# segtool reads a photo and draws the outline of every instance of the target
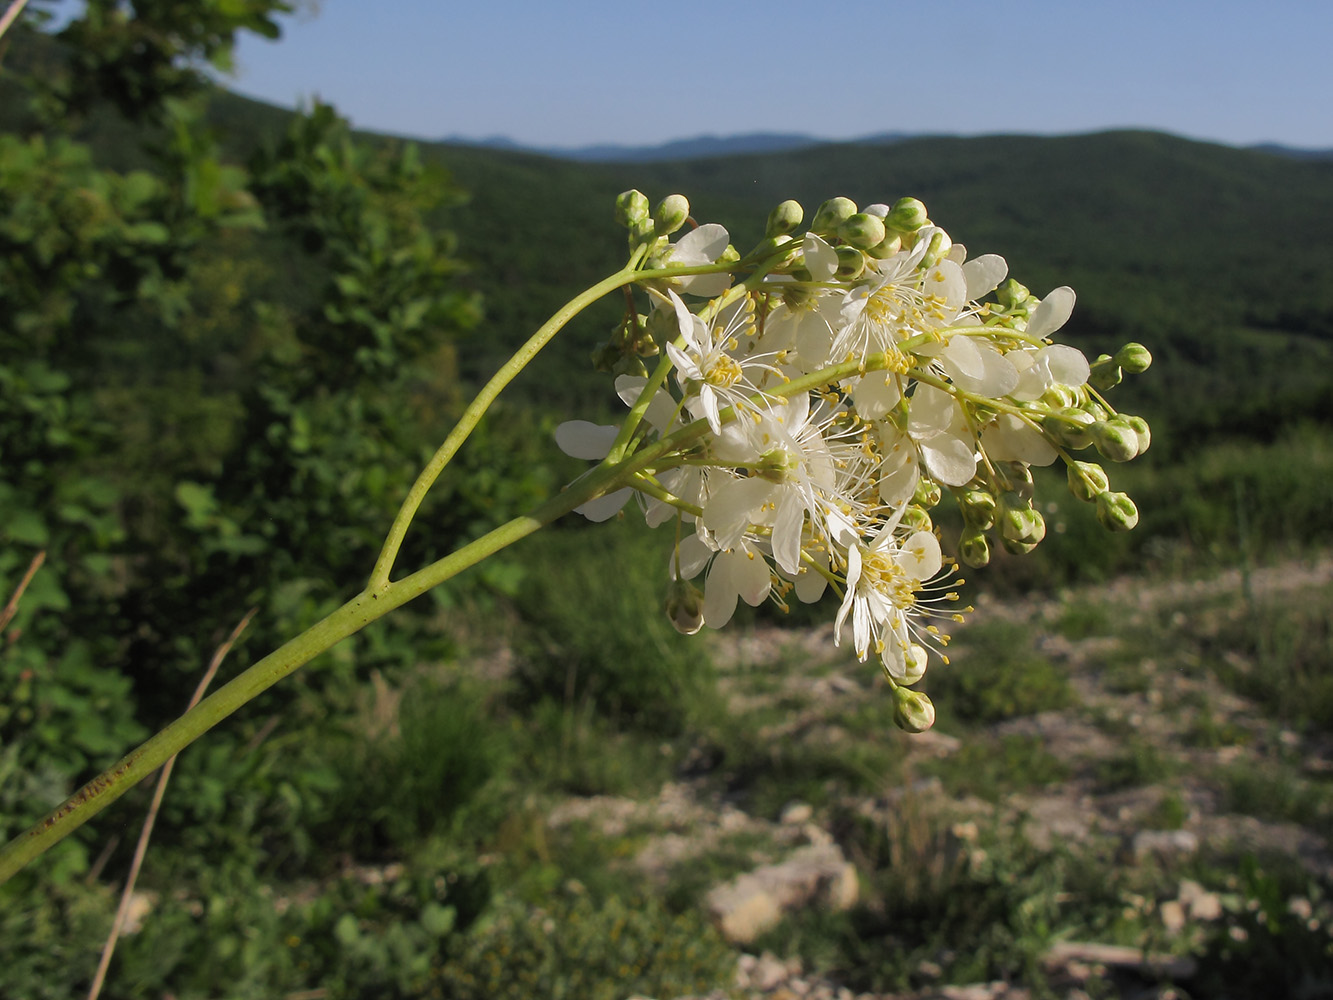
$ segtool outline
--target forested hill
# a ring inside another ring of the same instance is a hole
[[[1226,431],[1256,431],[1257,414],[1232,409],[1282,398],[1286,416],[1328,416],[1333,387],[1328,375],[1333,321],[1333,162],[1305,161],[1147,132],[1122,131],[1064,137],[921,138],[880,145],[827,145],[795,152],[652,164],[577,164],[501,151],[442,146],[425,147],[450,168],[472,199],[455,217],[464,255],[478,264],[476,280],[488,297],[487,343],[510,345],[542,319],[571,281],[588,283],[617,263],[621,238],[610,221],[612,197],[621,189],[638,187],[654,198],[676,190],[690,197],[697,220],[724,222],[742,253],[758,238],[769,207],[792,196],[812,211],[825,197],[844,195],[864,204],[912,194],[926,201],[933,219],[975,252],[1001,252],[1013,273],[1040,294],[1061,283],[1075,287],[1080,301],[1069,330],[1088,351],[1112,350],[1127,338],[1149,343],[1162,363],[1135,387],[1149,410],[1172,410],[1171,420]],[[556,347],[574,368],[601,333],[592,329],[575,345]]]

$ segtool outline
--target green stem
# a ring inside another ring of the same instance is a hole
[[[486,384],[467,407],[455,426],[418,476],[394,520],[370,576],[366,591],[373,593],[383,593],[389,585],[389,578],[410,524],[429,490],[503,389],[529,364],[546,344],[576,315],[596,300],[619,287],[639,281],[728,270],[727,264],[701,265],[645,270],[636,269],[640,258],[636,254],[624,268],[580,293],[563,306],[526,341]]]

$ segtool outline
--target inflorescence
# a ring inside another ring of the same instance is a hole
[[[1132,529],[1139,515],[1128,495],[1112,491],[1103,467],[1073,456],[1091,447],[1113,462],[1124,462],[1148,449],[1148,423],[1116,412],[1101,395],[1128,373],[1144,372],[1152,359],[1135,343],[1090,363],[1079,350],[1050,340],[1072,315],[1074,291],[1062,286],[1039,298],[1010,277],[1004,258],[991,254],[970,258],[912,197],[860,209],[846,197],[824,202],[803,234],[801,205],[785,201],[770,214],[764,241],[742,258],[719,224],[698,225],[671,241],[690,219],[686,198],[672,194],[651,213],[645,196],[630,190],[616,200],[651,305],[644,311],[627,295],[627,314],[594,361],[616,375],[616,392],[631,410],[625,425],[609,428],[577,420],[558,427],[557,442],[570,456],[612,463],[643,455],[629,486],[595,498],[578,509],[593,521],[612,517],[635,494],[649,524],[676,523],[666,610],[675,627],[686,633],[726,625],[740,601],[815,602],[831,588],[841,601],[835,619],[836,642],[848,638],[859,659],[878,658],[895,697],[897,724],[913,732],[930,727],[935,709],[916,685],[932,655],[947,663],[948,625],[962,620],[954,560],[944,554],[931,512],[949,492],[963,514],[957,557],[970,567],[986,566],[996,543],[1011,553],[1030,553],[1045,536],[1045,522],[1034,505],[1031,467],[1064,461],[1070,490],[1112,531]]]

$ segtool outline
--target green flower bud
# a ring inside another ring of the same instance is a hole
[[[765,261],[774,256],[791,257],[793,240],[790,235],[780,234],[773,236],[767,236],[758,243],[748,254],[745,259],[750,262],[756,262]],[[778,271],[785,270],[779,266]]]
[[[1031,296],[1030,290],[1014,279],[1008,278],[997,287],[996,294],[999,305],[1009,309],[1017,308],[1025,303]]]
[[[973,568],[982,568],[989,564],[991,554],[989,538],[982,531],[978,529],[963,534],[960,539],[959,548],[959,556],[965,564]]]
[[[803,219],[803,209],[799,202],[792,200],[786,200],[772,210],[768,218],[765,233],[766,237],[772,237],[789,234],[799,227]]]
[[[1096,422],[1094,416],[1081,409],[1065,406],[1047,415],[1043,422],[1043,431],[1057,444],[1073,450],[1080,450],[1086,448],[1092,443],[1091,428]]]
[[[1030,553],[1036,549],[1040,542],[1026,542],[1002,537],[1001,542],[1003,549],[1013,555],[1025,555]]]
[[[1033,509],[1028,501],[1017,493],[1009,492],[1000,497],[1000,514],[997,520],[1002,542],[1008,550],[1010,542],[1033,547],[1043,539],[1045,534],[1045,523],[1040,513]]]
[[[868,249],[881,243],[887,235],[883,220],[873,215],[863,212],[852,215],[838,227],[837,235],[844,242],[859,249]]]
[[[894,708],[894,722],[901,729],[909,733],[922,733],[934,725],[936,714],[933,704],[927,695],[907,687],[899,686],[893,688]]]
[[[900,251],[902,247],[902,240],[899,234],[890,232],[882,242],[870,248],[866,252],[871,256],[877,259],[885,259],[892,256]]]
[[[933,523],[927,511],[923,508],[914,504],[909,504],[904,511],[900,524],[904,528],[913,531],[933,531]]]
[[[1067,467],[1067,482],[1071,493],[1077,498],[1086,502],[1091,502],[1100,494],[1109,489],[1109,479],[1100,465],[1088,462],[1074,462]]]
[[[1112,531],[1129,531],[1137,525],[1139,517],[1137,509],[1132,500],[1125,493],[1105,491],[1097,496],[1096,517],[1102,525]]]
[[[857,213],[856,203],[845,197],[836,197],[822,203],[810,225],[810,231],[824,237],[833,237],[842,223]]]
[[[942,497],[942,491],[940,485],[926,477],[921,477],[918,481],[915,488],[912,502],[926,509],[932,508],[938,504]]]
[[[659,205],[653,217],[654,231],[657,235],[670,235],[681,228],[689,216],[689,201],[682,195],[674,194],[666,197]]]
[[[920,200],[910,197],[905,197],[896,201],[885,220],[886,227],[902,233],[913,233],[928,223],[928,215],[926,207]]]
[[[1150,428],[1146,420],[1138,416],[1121,415],[1123,420],[1135,431],[1138,438],[1138,455],[1148,450],[1151,442],[1151,433]]]
[[[1040,397],[1040,401],[1050,409],[1055,410],[1070,407],[1076,407],[1078,402],[1078,391],[1072,387],[1053,383]]]
[[[1105,391],[1119,384],[1123,378],[1123,372],[1119,365],[1110,356],[1102,354],[1096,361],[1092,363],[1088,384],[1100,391]]]
[[[665,602],[665,610],[669,619],[678,632],[687,635],[693,635],[700,631],[704,623],[703,616],[704,594],[688,580],[672,579]]]
[[[1098,451],[1107,458],[1116,462],[1125,462],[1134,458],[1140,451],[1139,437],[1133,427],[1122,417],[1116,417],[1091,425],[1091,434]]]
[[[740,261],[740,254],[733,245],[729,243],[715,261],[722,264],[734,264]]]
[[[837,278],[848,280],[858,277],[863,271],[865,267],[865,255],[859,250],[850,246],[838,246],[835,250],[838,260],[838,265],[835,272]]]
[[[1014,461],[998,463],[999,470],[1009,484],[1011,492],[1018,495],[1024,502],[1029,501],[1033,498],[1035,491],[1034,479],[1030,467],[1025,463]]]
[[[997,505],[995,497],[985,490],[967,490],[959,498],[960,510],[965,522],[969,527],[983,531],[993,526],[995,520]]]
[[[655,238],[653,222],[651,218],[646,217],[635,221],[629,226],[631,243],[637,245],[649,242]]]
[[[1139,343],[1131,342],[1121,347],[1116,353],[1113,360],[1118,365],[1125,371],[1134,374],[1142,373],[1150,367],[1152,358],[1148,349]]]
[[[637,223],[648,218],[649,212],[649,202],[646,196],[637,190],[631,189],[618,195],[615,202],[615,216],[617,223],[627,228],[633,229]]]

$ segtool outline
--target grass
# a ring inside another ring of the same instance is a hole
[[[1034,631],[1027,626],[1003,621],[987,621],[961,631],[948,666],[936,665],[927,675],[926,688],[944,720],[970,725],[986,724],[1068,707],[1072,703],[1073,695],[1067,677],[1058,667],[1033,649]]]

